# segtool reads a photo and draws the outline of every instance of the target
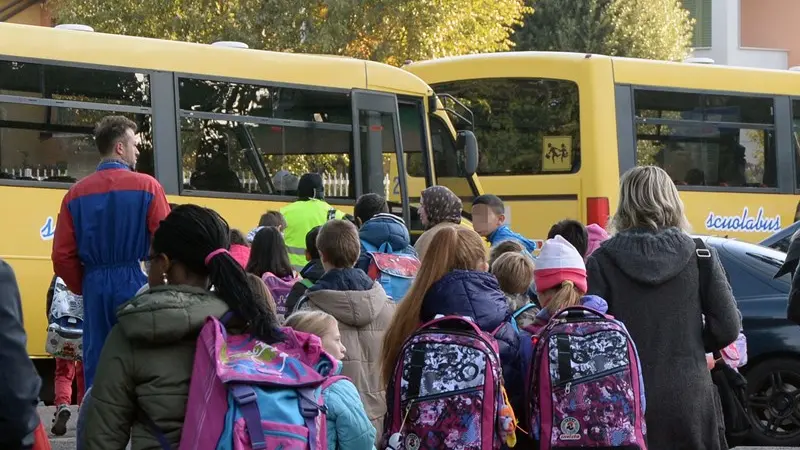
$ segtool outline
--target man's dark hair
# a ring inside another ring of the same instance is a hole
[[[135,122],[123,116],[105,116],[96,126],[94,132],[95,141],[99,151],[103,156],[107,156],[111,154],[116,143],[124,137],[129,129],[136,133],[138,128]]]
[[[269,226],[278,228],[284,231],[287,226],[287,223],[284,217],[280,212],[276,211],[269,211],[261,216],[258,226],[263,227]]]
[[[280,278],[292,276],[293,270],[288,254],[288,250],[280,231],[274,227],[265,227],[257,232],[252,242],[250,255],[245,271],[261,277],[265,272],[270,272]]]
[[[322,226],[318,226],[311,229],[306,235],[305,239],[306,251],[308,252],[312,259],[320,259],[319,251],[317,247],[316,240]]]
[[[188,204],[178,206],[162,221],[154,234],[152,242],[153,251],[158,254],[164,254],[172,260],[179,261],[194,275],[208,278],[217,296],[225,302],[234,313],[249,324],[249,332],[256,338],[266,343],[272,344],[282,341],[284,336],[280,329],[274,314],[270,313],[266,305],[255,297],[247,282],[247,275],[238,262],[227,252],[218,253],[206,262],[208,256],[218,250],[229,248],[229,228],[224,219],[212,210],[195,205]]]
[[[489,207],[496,215],[505,214],[505,207],[503,202],[500,198],[495,195],[489,194],[484,194],[474,199],[472,203],[473,207],[477,205],[485,205]]]
[[[375,193],[367,193],[358,198],[354,208],[354,216],[361,221],[361,225],[366,222],[379,213],[389,213],[389,207],[385,198]]]
[[[352,268],[356,263],[359,257],[361,246],[356,226],[350,222],[345,220],[330,220],[323,225],[317,238],[317,247],[320,253],[324,255],[328,263],[335,268]]]
[[[317,199],[321,200],[325,198],[324,185],[322,176],[317,173],[307,173],[302,175],[298,183],[298,198],[302,200]]]
[[[236,245],[249,246],[249,244],[241,231],[237,229],[230,229],[230,239],[231,245]]]
[[[565,219],[553,225],[549,231],[547,238],[552,240],[556,235],[560,235],[565,239],[578,251],[581,256],[585,256],[588,249],[588,235],[586,227],[579,221],[572,219]]]

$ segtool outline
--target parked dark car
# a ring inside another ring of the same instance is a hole
[[[748,392],[750,416],[754,426],[751,438],[753,444],[771,446],[800,446],[800,326],[789,321],[786,314],[791,279],[789,274],[773,279],[784,261],[786,254],[763,246],[717,237],[704,237],[708,246],[715,248],[729,277],[736,300],[743,317],[743,326],[748,348],[748,365],[741,369],[748,381]]]
[[[760,242],[759,245],[772,248],[787,253],[794,234],[800,229],[800,221],[798,221],[777,232]]]

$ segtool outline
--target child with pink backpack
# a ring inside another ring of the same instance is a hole
[[[282,234],[278,228],[272,227],[264,227],[256,233],[250,251],[250,257],[247,264],[246,271],[262,278],[270,292],[276,304],[276,314],[278,319],[281,324],[287,314],[286,301],[295,283],[302,278],[293,270]]]
[[[645,398],[639,358],[636,347],[625,326],[607,314],[608,303],[598,296],[588,295],[587,275],[583,257],[561,234],[544,242],[536,262],[534,278],[542,308],[530,329],[534,334],[533,362],[528,377],[530,410],[525,422],[542,450],[566,448],[590,448],[646,450]]]

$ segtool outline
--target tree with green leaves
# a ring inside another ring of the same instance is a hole
[[[509,50],[513,44],[509,38],[513,26],[520,24],[524,13],[529,11],[522,0],[478,0],[467,2],[456,0],[226,0],[152,0],[135,2],[116,0],[51,0],[49,4],[58,23],[85,23],[102,32],[206,43],[222,40],[233,40],[247,43],[252,48],[281,51],[343,55],[401,65],[407,60],[421,60],[461,54]]]
[[[226,40],[244,42],[252,48],[276,51],[341,55],[401,65],[407,60],[422,60],[461,54],[508,50],[513,45],[509,38],[514,26],[520,24],[524,13],[529,11],[522,0],[475,0],[466,3],[458,0],[218,0],[156,0],[140,1],[104,0],[50,0],[49,5],[57,22],[86,24],[101,32],[204,43]],[[248,166],[242,152],[230,151],[242,147],[241,134],[244,127],[235,124],[215,125],[208,120],[182,124],[182,149],[193,149],[182,153],[185,168],[206,164],[227,149],[231,170],[246,170]],[[267,155],[263,160],[270,175],[284,168],[298,174],[309,171],[346,172],[349,165],[347,155],[329,154]],[[234,105],[252,105],[259,93],[243,85],[233,91],[216,92],[213,87],[196,86],[198,97],[212,99],[227,111]],[[260,148],[265,145],[257,134],[254,139]],[[240,111],[244,115],[257,113]]]
[[[527,16],[512,38],[516,45],[516,50],[557,51],[604,54],[604,55],[666,60],[680,60],[689,55],[693,25],[693,21],[678,0],[533,0],[532,5],[536,12]]]

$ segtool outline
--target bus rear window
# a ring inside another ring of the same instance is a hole
[[[478,140],[480,156],[477,174],[482,175],[525,175],[578,172],[580,165],[580,135],[578,86],[574,82],[562,80],[527,78],[523,79],[487,79],[465,80],[432,85],[437,94],[450,94],[470,109],[474,115],[473,130]]]

